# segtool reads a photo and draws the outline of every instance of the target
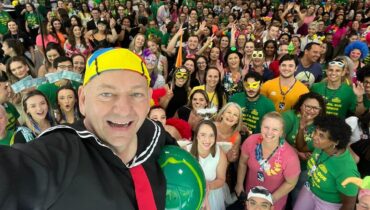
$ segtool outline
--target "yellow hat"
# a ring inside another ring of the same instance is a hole
[[[104,48],[96,51],[89,57],[87,61],[86,68],[83,85],[85,85],[94,77],[105,71],[114,70],[129,70],[137,72],[142,75],[146,77],[148,85],[149,87],[150,81],[150,76],[148,72],[147,68],[144,62],[141,57],[131,51],[127,49],[121,48]]]

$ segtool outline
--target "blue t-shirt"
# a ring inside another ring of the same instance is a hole
[[[300,61],[299,64],[295,73],[295,75],[296,79],[309,86],[310,86],[314,83],[320,82],[322,80],[323,74],[322,68],[321,64],[317,63],[317,62],[312,64],[312,65],[307,68],[304,68],[301,63]]]

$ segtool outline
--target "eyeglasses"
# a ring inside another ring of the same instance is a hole
[[[85,62],[73,62],[73,65],[85,65]]]
[[[257,82],[244,82],[244,86],[245,88],[258,89],[258,88],[260,85],[260,81],[255,81]]]
[[[178,71],[177,73],[176,71],[175,78],[178,79],[182,79],[187,80],[188,78],[188,74],[189,73],[185,72]]]
[[[308,111],[314,110],[313,111],[317,112],[321,110],[321,107],[318,107],[309,105],[303,104],[305,109]]]
[[[197,62],[197,65],[202,65],[206,64],[206,62]]]
[[[329,62],[329,65],[336,65],[342,68],[344,67],[344,63],[342,61],[336,60],[332,60],[334,61]]]
[[[363,84],[365,85],[369,85],[370,83],[370,81],[366,80],[364,80]]]
[[[263,58],[264,56],[263,52],[261,51],[254,51],[252,55],[252,58]]]
[[[74,67],[71,65],[58,65],[57,68],[60,69],[71,69]]]

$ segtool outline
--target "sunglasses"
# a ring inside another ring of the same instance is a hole
[[[341,61],[334,61],[336,60],[329,62],[329,65],[336,65],[342,68],[344,67],[344,63]]]
[[[263,58],[264,56],[262,51],[254,51],[252,55],[252,58]]]
[[[259,188],[257,187],[255,187],[251,189],[251,192],[257,194],[262,194],[266,196],[270,196],[271,194],[268,190]]]
[[[257,82],[244,82],[244,86],[245,88],[258,89],[258,88],[260,85],[260,81],[255,81]]]
[[[175,78],[178,79],[184,79],[184,80],[188,79],[188,74],[189,73],[185,72],[178,71],[177,73],[176,71]]]

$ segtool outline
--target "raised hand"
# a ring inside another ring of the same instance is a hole
[[[184,30],[187,28],[182,28],[182,25],[181,25],[177,33],[178,36],[180,36],[184,34]]]
[[[365,93],[365,89],[363,83],[362,83],[358,81],[357,84],[353,83],[352,85],[353,89],[353,91],[357,97],[362,97]]]
[[[202,21],[202,22],[199,27],[199,30],[202,34],[203,32],[206,27],[206,21]]]
[[[296,6],[294,2],[290,2],[287,7],[288,11],[289,10]]]
[[[114,28],[116,24],[116,22],[114,18],[110,18],[110,28]]]

